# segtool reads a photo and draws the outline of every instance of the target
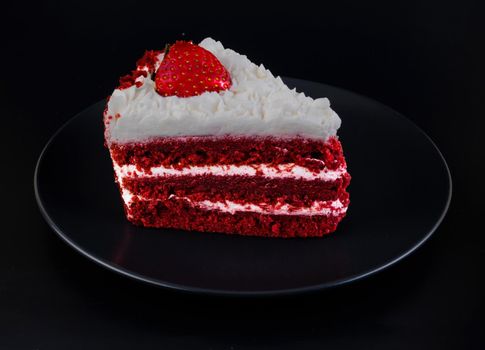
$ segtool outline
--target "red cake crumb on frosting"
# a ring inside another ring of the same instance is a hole
[[[146,51],[131,73],[120,78],[120,84],[109,99],[104,113],[105,143],[112,158],[116,182],[119,187],[127,219],[134,224],[149,227],[270,237],[320,237],[335,231],[339,222],[345,217],[350,200],[347,190],[350,180],[341,144],[336,134],[340,121],[326,98],[312,99],[289,88],[262,66],[257,66],[246,58],[210,39],[205,39],[200,45],[179,41],[162,51]]]
[[[146,77],[151,74],[155,71],[155,66],[158,61],[158,57],[161,53],[161,51],[153,50],[147,50],[142,58],[137,61],[137,69],[133,70],[131,73],[121,77],[119,81],[120,85],[119,85],[118,89],[126,89],[134,85],[140,87],[143,83],[136,80],[141,77]]]

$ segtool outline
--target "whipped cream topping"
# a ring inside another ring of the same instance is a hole
[[[341,177],[347,172],[345,167],[341,167],[335,170],[324,169],[318,172],[312,171],[304,167],[289,163],[273,166],[269,166],[265,164],[243,165],[239,166],[233,165],[192,166],[180,169],[176,169],[172,167],[153,167],[147,172],[137,168],[135,165],[126,165],[120,166],[114,162],[114,168],[119,180],[120,178],[136,176],[141,177],[174,176],[178,176],[189,175],[193,176],[200,175],[230,176],[240,175],[241,176],[254,176],[259,175],[269,178],[285,178],[309,180],[313,180],[334,181]]]
[[[219,92],[206,92],[197,96],[181,98],[176,96],[163,97],[155,91],[155,84],[152,76],[137,78],[141,86],[132,86],[122,90],[116,89],[111,96],[105,113],[106,137],[108,144],[112,142],[120,143],[146,140],[157,137],[171,136],[240,135],[252,135],[301,136],[321,139],[325,140],[335,135],[341,123],[340,117],[331,109],[328,98],[314,99],[287,87],[280,77],[276,77],[262,65],[258,66],[250,61],[247,57],[229,49],[225,49],[221,43],[210,38],[205,38],[199,45],[211,52],[217,57],[230,73],[232,81],[231,89]],[[162,59],[164,55],[158,55],[158,61]]]

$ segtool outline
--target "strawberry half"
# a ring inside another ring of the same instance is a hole
[[[232,83],[229,73],[217,58],[209,51],[189,41],[178,41],[174,44],[169,46],[159,67],[155,77],[156,91],[163,96],[171,96],[186,97],[199,95],[207,91],[220,91],[229,89]]]

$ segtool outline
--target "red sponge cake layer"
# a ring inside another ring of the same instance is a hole
[[[208,232],[218,232],[231,234],[235,233],[248,236],[278,237],[282,238],[305,237],[320,237],[335,231],[339,222],[345,217],[345,212],[340,212],[333,215],[264,215],[254,212],[223,212],[215,210],[207,210],[194,207],[182,200],[164,201],[141,201],[135,200],[128,209],[130,221],[136,224],[149,227],[161,227]]]
[[[274,204],[283,200],[288,204],[297,205],[310,205],[315,201],[321,201],[336,200],[345,189],[350,181],[349,173],[345,173],[334,181],[296,179],[290,178],[270,178],[262,176],[240,176],[197,175],[165,176],[162,182],[159,177],[127,177],[122,180],[122,187],[136,196],[140,196],[145,199],[165,199],[172,195],[189,198],[197,201],[209,199],[216,201],[222,201],[227,200],[239,202],[260,203]]]
[[[290,163],[303,166],[311,170],[336,169],[345,162],[340,142],[334,136],[324,143],[320,140],[297,137],[290,138],[231,136],[223,137],[169,137],[156,139],[149,142],[135,143],[111,144],[110,150],[113,161],[119,165],[135,164],[136,166],[145,170],[158,166],[173,166],[177,168],[198,165],[249,165],[264,163],[269,164],[283,164]]]

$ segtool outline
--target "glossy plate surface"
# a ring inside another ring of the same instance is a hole
[[[333,235],[320,239],[273,239],[233,236],[166,229],[149,229],[132,226],[124,217],[121,201],[113,179],[113,172],[107,149],[103,145],[102,113],[105,102],[101,101],[82,112],[68,122],[52,137],[39,158],[34,179],[35,191],[40,210],[53,230],[72,247],[94,261],[123,275],[161,286],[188,291],[215,294],[261,295],[305,292],[344,284],[372,274],[389,266],[411,253],[431,236],[445,215],[451,198],[451,180],[447,166],[439,151],[429,138],[411,122],[393,110],[368,98],[334,87],[307,81],[285,78],[287,84],[313,97],[329,97],[333,107],[344,121],[338,135],[342,142],[352,180],[349,188],[351,203],[347,216]]]

